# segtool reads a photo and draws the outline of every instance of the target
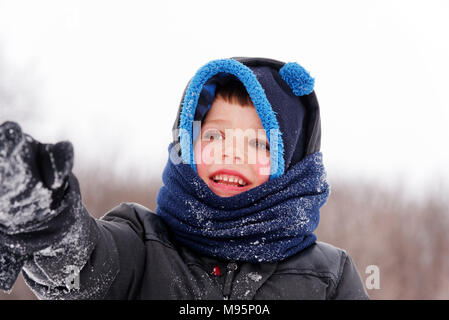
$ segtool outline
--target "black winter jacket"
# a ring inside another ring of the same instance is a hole
[[[69,233],[63,241],[51,249],[35,253],[34,258],[28,261],[23,270],[25,280],[39,298],[48,299],[262,299],[369,299],[359,274],[350,256],[343,250],[322,242],[318,242],[299,253],[281,262],[252,264],[229,261],[219,261],[213,258],[199,255],[175,242],[163,221],[155,214],[143,206],[133,203],[123,203],[110,211],[102,218],[96,221],[80,203],[75,213],[77,219],[75,235]],[[75,267],[81,269],[78,288],[67,289],[67,280]],[[77,184],[76,179],[71,176],[71,185]]]

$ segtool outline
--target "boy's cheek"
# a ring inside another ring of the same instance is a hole
[[[208,182],[206,176],[207,178],[208,166],[204,164],[202,164],[200,163],[199,165],[198,163],[196,164],[198,176],[202,179],[207,183]]]
[[[195,145],[194,150],[195,159],[198,176],[206,182],[206,184],[208,183],[207,179],[208,167],[210,165],[208,165],[199,159],[201,159],[201,149]]]
[[[194,146],[194,153],[197,170],[198,175],[207,183],[209,183],[209,169],[211,165],[217,162],[215,158],[218,154],[216,149],[212,143],[206,143],[196,143]]]
[[[254,168],[257,176],[257,179],[262,182],[260,183],[266,182],[269,178],[271,170],[271,164],[270,155],[263,154],[263,155],[259,154],[256,164],[254,164]]]
[[[197,143],[194,148],[195,160],[197,164],[205,164],[209,165],[214,164],[220,164],[221,162],[221,150],[220,146],[216,143],[210,143],[205,142],[201,143]]]

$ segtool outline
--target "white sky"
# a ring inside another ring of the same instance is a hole
[[[160,177],[167,158],[167,146],[171,139],[171,129],[185,85],[197,69],[209,60],[234,56],[259,56],[301,63],[316,79],[316,91],[321,107],[323,136],[322,149],[330,178],[340,176],[372,179],[388,185],[399,181],[415,190],[435,188],[435,181],[445,184],[449,177],[449,152],[447,145],[449,134],[449,1],[125,1],[0,1],[0,53],[6,57],[9,68],[33,78],[34,88],[38,94],[39,121],[24,122],[24,129],[40,141],[47,142],[68,139],[74,142],[77,162],[90,162],[124,172],[129,168],[138,168],[144,178],[150,175]]]

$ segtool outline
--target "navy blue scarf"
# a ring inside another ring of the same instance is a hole
[[[228,198],[216,195],[187,163],[175,164],[169,159],[162,176],[164,184],[158,192],[156,212],[171,229],[176,240],[198,253],[226,260],[254,262],[265,262],[280,261],[297,253],[315,242],[317,237],[313,234],[319,223],[319,210],[326,201],[330,191],[320,151],[307,156],[288,170],[284,174],[257,187]],[[169,155],[173,145],[169,145]]]

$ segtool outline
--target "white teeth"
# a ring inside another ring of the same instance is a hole
[[[219,175],[215,175],[214,177],[213,175],[213,180],[218,182],[222,181],[225,182],[238,184],[241,186],[242,186],[246,185],[246,181],[245,183],[244,180],[236,176]]]

